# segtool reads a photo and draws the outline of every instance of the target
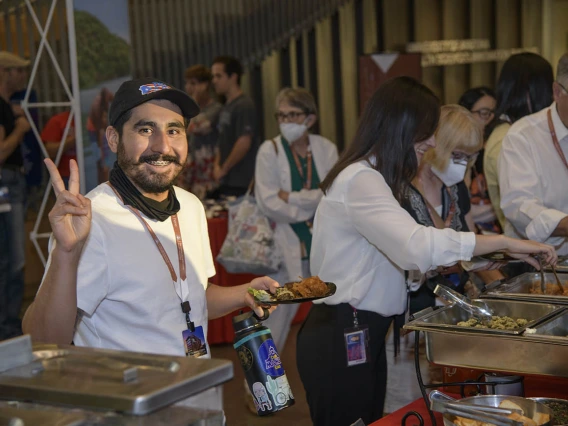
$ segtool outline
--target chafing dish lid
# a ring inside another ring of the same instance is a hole
[[[157,355],[70,346],[50,345],[35,345],[32,349],[30,336],[24,336],[0,343],[0,387],[0,398],[112,410],[135,414],[144,414],[182,400],[233,378],[233,367],[231,361],[215,359],[200,359]]]

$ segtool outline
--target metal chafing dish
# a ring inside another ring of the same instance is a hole
[[[527,325],[510,330],[501,330],[481,328],[464,327],[456,325],[458,322],[467,320],[471,318],[471,314],[454,304],[445,307],[432,312],[406,325],[405,328],[416,329],[412,327],[441,329],[442,330],[475,333],[514,335],[521,334],[527,327],[531,327],[537,323],[546,319],[558,312],[562,308],[556,305],[525,302],[514,302],[502,300],[486,299],[473,299],[471,304],[479,306],[485,305],[493,311],[495,316],[508,316],[516,319],[523,318],[528,320]]]
[[[538,340],[552,342],[564,342],[568,343],[568,310],[564,310],[563,312],[539,324],[532,329],[527,331],[526,335]]]
[[[64,425],[100,424],[151,425],[222,425],[223,416],[221,412],[210,412],[172,405],[230,380],[233,376],[233,366],[230,361],[215,359],[200,359],[157,355],[70,346],[46,345],[32,345],[28,335],[0,343],[0,401],[0,426],[6,418],[29,419],[27,423],[14,424],[36,424],[33,419],[38,416],[55,419],[53,424]],[[202,423],[188,422],[193,419]],[[162,419],[169,419],[165,424]]]
[[[513,300],[528,301],[568,305],[568,296],[553,295],[531,294],[530,289],[535,286],[540,288],[541,277],[539,272],[529,273],[525,273],[503,282],[497,282],[490,284],[480,297],[485,298]],[[559,273],[559,279],[568,290],[568,273]],[[553,273],[544,273],[545,281],[549,283],[556,283]]]
[[[558,259],[557,263],[555,267],[557,272],[568,272],[568,256],[564,255],[565,256],[559,256]],[[548,272],[552,272],[552,270],[549,265],[545,266],[544,270]]]
[[[437,310],[415,314],[416,319],[403,326],[408,330],[422,331],[424,333],[427,359],[436,364],[448,366],[517,373],[548,375],[568,377],[568,341],[544,341],[528,333],[520,334],[524,329],[516,330],[512,333],[507,333],[502,330],[478,329],[455,326],[456,322],[470,318],[467,313],[459,310],[456,306],[451,305]],[[527,327],[535,328],[549,318],[555,318],[564,312],[564,307],[555,305],[508,300],[500,300],[484,299],[484,302],[494,310],[496,315],[506,315],[516,318],[523,317],[529,320]]]

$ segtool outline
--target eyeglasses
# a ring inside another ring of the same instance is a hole
[[[305,112],[302,112],[292,111],[288,113],[278,112],[275,113],[275,118],[280,121],[284,121],[289,119],[290,121],[294,121],[299,117],[307,115]]]
[[[487,108],[481,108],[481,109],[473,111],[471,111],[471,113],[478,114],[481,118],[486,120],[490,118],[494,113],[495,111],[491,109]]]
[[[558,81],[555,82],[564,90],[564,93],[565,91],[568,95],[568,89],[562,84]]]
[[[474,162],[477,158],[479,154],[478,152],[469,155],[465,153],[461,152],[452,152],[451,157],[453,162],[456,163],[467,163]]]

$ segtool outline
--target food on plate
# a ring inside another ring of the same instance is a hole
[[[322,297],[326,295],[329,291],[327,284],[321,280],[318,276],[313,276],[301,280],[300,282],[288,283],[284,286],[293,292],[297,297]]]
[[[564,400],[544,399],[539,399],[539,402],[545,405],[551,409],[553,413],[552,416],[552,425],[568,425],[568,401]]]
[[[461,321],[457,323],[457,326],[465,327],[480,328],[486,328],[500,330],[510,330],[515,329],[526,326],[529,321],[523,318],[514,319],[510,317],[506,316],[493,316],[488,325],[483,324],[482,322],[474,318],[470,318],[469,320],[465,321]]]
[[[505,399],[499,404],[499,408],[511,409],[512,410],[520,410],[518,411],[506,416],[515,421],[520,422],[525,426],[539,426],[549,422],[550,420],[550,414],[536,412],[531,418],[526,416],[524,411],[519,405],[512,401]],[[459,416],[456,416],[453,423],[458,426],[489,426],[493,423],[487,423]]]
[[[283,301],[304,298],[324,297],[328,294],[330,290],[327,284],[321,280],[318,276],[313,276],[297,282],[288,283],[281,287],[276,289],[276,293],[274,295],[264,290],[258,290],[251,288],[247,290],[258,302],[266,302]]]
[[[545,283],[545,295],[553,295],[568,296],[568,289],[563,285],[564,290],[562,292],[559,288],[558,285],[555,281],[554,283]],[[543,294],[539,283],[535,283],[529,290],[530,294]]]

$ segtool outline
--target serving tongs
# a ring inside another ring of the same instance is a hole
[[[512,419],[506,416],[516,413],[521,414],[521,410],[511,409],[471,404],[458,401],[438,391],[434,390],[429,394],[430,404],[430,410],[444,414],[448,414],[470,419],[485,423],[489,423],[498,426],[522,426],[523,423]]]
[[[494,311],[485,304],[479,301],[479,305],[473,305],[470,299],[465,296],[458,293],[446,286],[439,284],[434,288],[434,293],[449,302],[454,303],[464,310],[468,312],[483,324],[486,325],[491,321]]]
[[[544,266],[542,258],[542,256],[536,256],[537,261],[538,259],[540,269],[541,283],[541,290],[543,295],[546,294],[546,283],[544,271]],[[551,265],[548,265],[551,269],[555,277],[556,283],[558,286],[562,295],[564,292],[564,288],[561,282],[557,273],[556,268],[553,264],[549,264]]]

